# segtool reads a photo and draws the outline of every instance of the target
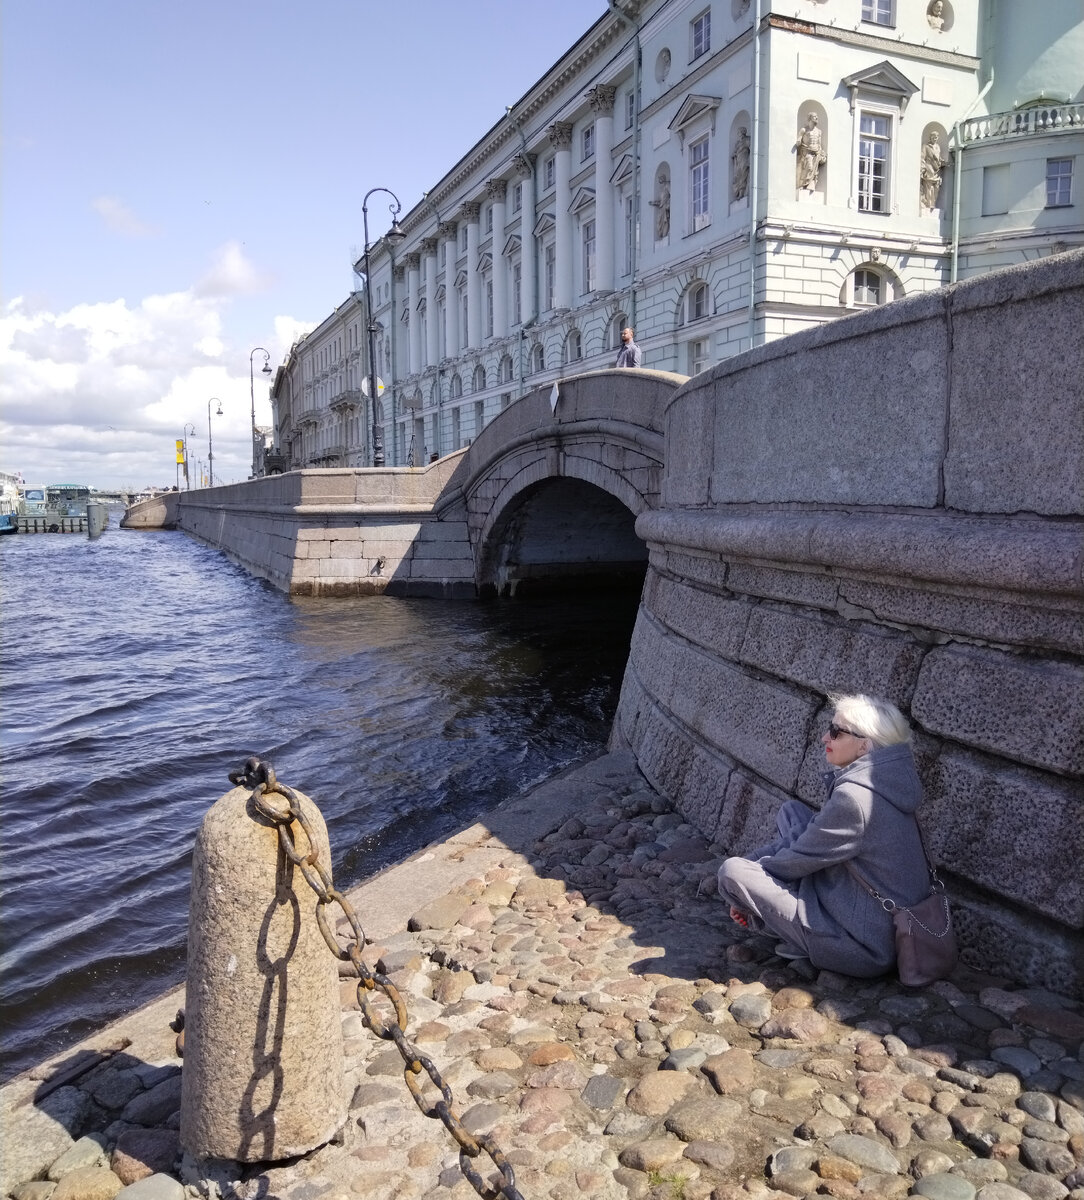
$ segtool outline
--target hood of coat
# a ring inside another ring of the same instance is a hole
[[[864,788],[886,800],[901,812],[915,813],[923,797],[910,744],[904,743],[875,748],[839,770],[828,772],[825,777],[831,787],[837,787],[845,782],[849,785]]]

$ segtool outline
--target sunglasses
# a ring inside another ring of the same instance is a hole
[[[832,723],[828,727],[828,733],[831,740],[836,740],[842,735],[846,735],[858,738],[865,737],[861,735]]]

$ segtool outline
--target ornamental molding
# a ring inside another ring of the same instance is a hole
[[[586,93],[589,104],[593,112],[600,115],[612,115],[617,90],[616,85],[607,85],[599,84],[592,88]]]
[[[487,195],[492,202],[505,202],[507,191],[507,181],[503,179],[491,179],[486,182],[485,187]]]
[[[571,146],[574,126],[572,122],[557,121],[552,123],[548,128],[547,132],[550,145],[559,150]]]
[[[850,96],[850,112],[854,113],[858,94],[899,105],[901,120],[911,97],[920,89],[887,59],[877,64],[843,78],[841,82],[848,89]]]

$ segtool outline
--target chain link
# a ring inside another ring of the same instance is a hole
[[[341,962],[349,962],[358,977],[357,998],[365,1025],[378,1037],[396,1044],[404,1063],[404,1081],[422,1114],[441,1121],[460,1147],[459,1165],[463,1175],[483,1200],[524,1200],[515,1185],[514,1169],[489,1134],[471,1135],[455,1111],[452,1091],[431,1059],[421,1054],[406,1036],[407,1007],[399,991],[385,974],[371,971],[361,957],[367,939],[361,924],[348,899],[333,886],[331,875],[322,862],[313,829],[294,791],[278,782],[272,765],[257,758],[248,758],[240,771],[229,773],[230,783],[250,790],[252,804],[258,813],[277,828],[280,846],[287,859],[297,867],[317,898],[316,917],[319,930],[332,954]],[[341,945],[329,921],[327,910],[333,903],[343,912],[353,934],[349,946]],[[475,1169],[474,1162],[484,1151],[499,1174],[499,1186],[493,1186]],[[376,992],[381,992],[394,1011],[385,1018],[378,1014],[372,1002]],[[439,1093],[439,1098],[429,1103],[423,1092],[423,1072]],[[299,825],[308,849],[299,850],[293,824]],[[285,803],[276,803],[273,797],[282,797]]]

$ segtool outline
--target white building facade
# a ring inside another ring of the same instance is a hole
[[[369,465],[371,433],[363,391],[367,359],[365,351],[366,331],[364,297],[355,292],[314,330],[294,344],[272,380],[271,395],[274,420],[274,447],[267,460],[281,470],[305,467],[357,467]]]
[[[622,327],[633,325],[645,366],[689,375],[742,350],[867,306],[935,288],[965,276],[1083,243],[1078,192],[1084,141],[1084,31],[1077,0],[1051,0],[1038,8],[1002,0],[614,0],[609,11],[401,219],[405,241],[378,240],[370,251],[377,372],[384,381],[383,420],[388,464],[417,465],[466,445],[490,419],[525,392],[568,374],[613,365]],[[345,457],[368,461],[365,420]],[[290,465],[334,465],[313,458],[304,434]]]

